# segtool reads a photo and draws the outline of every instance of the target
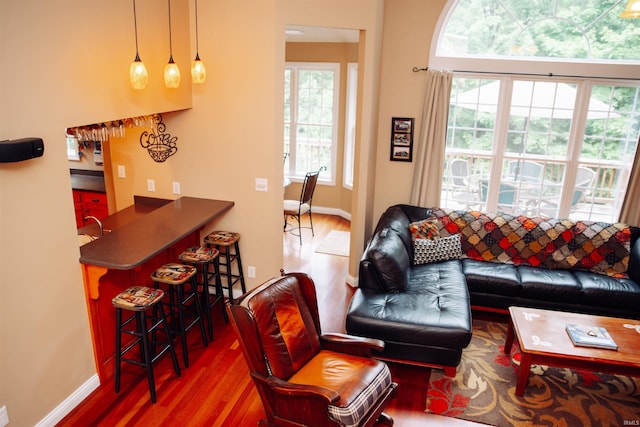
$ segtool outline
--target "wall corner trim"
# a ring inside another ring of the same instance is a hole
[[[97,373],[94,373],[91,377],[51,412],[35,425],[38,427],[53,427],[67,415],[87,397],[101,385]]]

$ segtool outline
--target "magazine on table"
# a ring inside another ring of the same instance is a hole
[[[566,330],[571,339],[576,346],[582,346],[617,350],[618,346],[604,327],[593,326],[573,324],[566,324]]]

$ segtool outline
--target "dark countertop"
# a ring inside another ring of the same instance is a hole
[[[80,263],[99,266],[121,270],[127,270],[135,268],[170,246],[203,226],[232,207],[235,202],[189,197],[183,197],[160,207],[143,204],[136,204],[104,219],[103,224],[105,230],[112,230],[100,238],[80,247]],[[98,226],[93,224],[79,229],[79,233],[98,235]]]

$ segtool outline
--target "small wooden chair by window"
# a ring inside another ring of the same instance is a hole
[[[284,208],[284,223],[283,228],[284,232],[293,230],[294,228],[287,230],[287,217],[291,217],[297,220],[298,224],[298,235],[300,239],[300,244],[302,244],[301,229],[301,216],[308,212],[309,217],[310,227],[304,227],[306,228],[311,228],[312,235],[314,235],[312,216],[312,201],[319,175],[326,167],[322,166],[318,171],[309,172],[305,175],[299,200],[284,200],[283,206]]]
[[[259,393],[267,418],[259,425],[278,426],[373,426],[376,422],[392,426],[393,420],[382,411],[394,396],[397,385],[392,379],[389,369],[385,363],[370,357],[372,350],[382,350],[385,344],[380,340],[341,334],[321,334],[315,286],[312,278],[303,273],[282,274],[252,290],[227,308],[251,375]]]

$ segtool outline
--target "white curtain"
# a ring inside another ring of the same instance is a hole
[[[439,206],[440,200],[446,136],[452,80],[452,72],[428,70],[419,138],[413,143],[416,153],[410,203],[414,205],[427,207]]]
[[[639,140],[632,168],[624,201],[621,209],[619,221],[634,226],[640,226],[640,203],[638,200],[638,194],[640,194],[640,137]]]

